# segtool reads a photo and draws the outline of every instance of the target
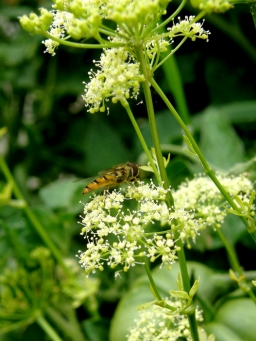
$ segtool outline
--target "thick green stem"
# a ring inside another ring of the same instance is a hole
[[[210,167],[197,144],[189,130],[185,124],[182,120],[177,112],[169,101],[168,99],[156,82],[152,76],[149,81],[160,96],[177,121],[181,127],[184,131],[200,161],[206,173],[212,180],[225,198],[233,209],[238,212],[242,213],[233,200],[221,184]],[[250,227],[248,222],[243,216],[239,216],[245,225],[249,233],[253,236],[254,231],[250,231]]]
[[[164,188],[169,188],[169,182],[164,165],[163,160],[161,148],[158,134],[154,111],[152,98],[150,88],[151,78],[144,58],[143,49],[138,47],[136,50],[138,59],[140,63],[142,72],[145,78],[145,82],[143,83],[143,87],[147,108],[149,119],[150,128],[155,150],[159,168],[161,176],[164,182]],[[190,284],[188,272],[185,255],[182,242],[177,234],[176,238],[177,240],[177,244],[180,248],[180,251],[178,253],[179,261],[184,289],[189,293],[191,287]],[[197,326],[195,315],[195,313],[188,316],[192,338],[193,338],[193,341],[199,341]],[[172,195],[167,200],[167,204],[170,209],[174,210],[174,201]]]
[[[178,233],[176,231],[175,236],[177,240],[176,241],[176,245],[181,249],[176,253],[178,254],[178,258],[181,274],[183,286],[184,289],[188,294],[191,288],[189,277],[186,260],[183,246],[182,241],[179,237]],[[190,315],[188,315],[188,317],[192,338],[195,341],[199,341],[196,318],[194,313]]]
[[[23,209],[28,219],[34,227],[40,236],[52,253],[60,265],[62,266],[63,270],[69,278],[73,278],[73,275],[67,267],[63,260],[63,257],[55,245],[52,241],[42,225],[26,202],[26,201],[23,196],[7,165],[3,157],[1,155],[0,158],[0,167],[5,176],[6,179],[12,186],[14,194],[18,200],[22,200],[25,204],[25,205]]]
[[[125,109],[131,121],[139,139],[143,149],[148,158],[148,159],[156,177],[159,184],[162,185],[162,181],[159,173],[156,167],[152,157],[146,143],[138,125],[131,110],[128,102],[124,100],[120,100],[122,105]]]
[[[156,156],[161,177],[163,181],[163,187],[168,190],[169,186],[169,182],[164,165],[162,153],[157,128],[154,110],[152,98],[150,88],[148,71],[146,62],[145,61],[143,51],[141,47],[136,49],[138,59],[140,63],[142,72],[145,77],[145,81],[143,82],[143,86],[144,94],[146,102],[147,109],[152,138],[155,150]],[[168,199],[170,208],[173,208],[174,204],[173,197],[169,191]]]

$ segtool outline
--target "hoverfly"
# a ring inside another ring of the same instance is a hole
[[[126,163],[117,165],[109,169],[104,170],[98,173],[99,177],[94,180],[87,185],[83,190],[83,194],[86,194],[99,188],[104,187],[110,187],[118,185],[123,183],[126,181],[135,181],[139,173],[139,167],[138,165],[133,163],[128,162]]]

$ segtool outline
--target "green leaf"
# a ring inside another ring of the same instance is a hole
[[[243,338],[239,337],[236,333],[226,326],[220,323],[212,322],[211,323],[204,325],[204,327],[205,331],[209,334],[210,333],[214,334],[215,338],[216,341],[245,341]]]
[[[145,280],[139,282],[130,289],[123,297],[120,301],[111,322],[109,340],[112,341],[126,341],[127,339],[126,337],[128,329],[129,328],[134,325],[134,319],[139,318],[139,313],[136,308],[141,305],[145,302],[149,302],[154,297],[150,291],[149,286],[146,277]]]
[[[214,321],[223,325],[230,329],[233,333],[234,332],[239,341],[240,341],[239,337],[243,341],[255,341],[256,329],[256,311],[255,306],[251,299],[247,298],[240,298],[225,302],[218,310]],[[212,329],[211,332],[216,333]],[[233,341],[235,339],[229,339]],[[220,339],[221,341],[224,339]]]
[[[144,310],[153,305],[155,305],[156,301],[155,300],[150,302],[144,303],[142,304],[137,307],[137,311],[139,311]]]
[[[250,10],[253,20],[255,27],[256,29],[256,3],[254,2],[248,1],[248,4],[250,4]]]
[[[219,108],[220,110],[220,115],[225,117],[228,121],[233,123],[236,124],[247,123],[251,124],[252,122],[256,122],[256,101],[242,101],[240,102],[235,102],[224,105]]]
[[[39,191],[39,194],[41,198],[47,206],[53,209],[63,208],[67,208],[69,205],[72,197],[77,189],[77,188],[81,188],[81,194],[83,187],[83,183],[79,182],[74,182],[73,179],[62,179],[64,180],[59,180],[55,181],[44,187]],[[79,206],[78,203],[77,201],[77,205]],[[82,194],[81,197],[82,199]]]
[[[233,174],[238,175],[242,173],[247,172],[255,171],[256,167],[256,157],[255,157],[250,160],[246,162],[238,163],[228,171]]]
[[[244,149],[243,145],[240,139],[236,134],[234,130],[227,120],[220,115],[217,109],[210,108],[204,113],[201,125],[201,140],[200,147],[208,162],[218,167],[223,170],[227,170],[236,164],[243,161]]]
[[[200,278],[196,280],[193,285],[191,289],[190,290],[189,294],[190,298],[194,298],[193,297],[196,293],[198,291],[200,280]]]
[[[189,148],[189,150],[185,150],[185,152],[194,156],[197,155],[189,139],[186,135],[183,135],[183,138],[185,142]]]
[[[139,168],[147,172],[153,172],[154,174],[153,168],[149,166],[140,166]]]
[[[101,341],[106,339],[106,337],[108,330],[108,320],[106,319],[97,320],[91,319],[87,319],[82,322],[82,325],[87,337],[86,340],[91,341]]]
[[[179,291],[171,290],[169,292],[171,296],[182,299],[190,300],[190,298],[187,292],[183,291]]]

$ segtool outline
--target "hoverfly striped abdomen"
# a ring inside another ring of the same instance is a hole
[[[125,164],[121,164],[100,172],[99,173],[100,176],[91,182],[84,188],[83,193],[84,194],[86,194],[92,191],[102,187],[110,187],[115,186],[119,184],[121,184],[126,181],[134,181],[139,174],[139,166],[133,163],[128,162]]]

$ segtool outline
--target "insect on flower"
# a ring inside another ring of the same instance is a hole
[[[139,173],[139,167],[138,165],[133,163],[128,162],[126,163],[117,165],[109,169],[104,170],[99,172],[99,177],[94,180],[87,185],[83,190],[83,194],[86,194],[99,188],[104,187],[109,187],[116,186],[125,182],[132,181],[136,181],[136,179]]]

